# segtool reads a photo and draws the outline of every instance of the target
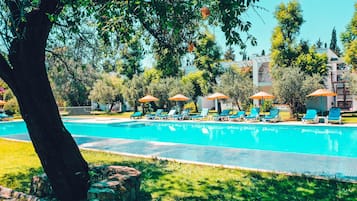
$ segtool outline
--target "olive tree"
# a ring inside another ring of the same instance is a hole
[[[219,82],[215,88],[217,91],[221,91],[223,93],[227,95],[232,99],[234,103],[238,108],[240,110],[242,110],[244,105],[248,105],[250,101],[249,97],[255,89],[253,82],[249,75],[243,72],[242,71],[242,70],[237,68],[231,67],[225,73],[220,76]]]
[[[281,68],[277,69],[274,69],[273,74],[281,79],[277,80],[274,80],[273,85],[273,91],[276,96],[277,100],[281,103],[288,104],[291,109],[291,118],[300,111],[302,110],[304,105],[306,101],[306,96],[310,93],[315,90],[323,87],[322,82],[323,80],[321,76],[317,74],[313,74],[312,76],[304,74],[299,68],[295,67],[296,68],[291,68],[287,71]]]

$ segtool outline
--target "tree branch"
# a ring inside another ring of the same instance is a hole
[[[82,81],[82,80],[77,78],[75,75],[75,74],[70,68],[67,62],[62,58],[60,54],[58,54],[51,50],[46,49],[45,51],[49,53],[50,53],[61,62],[63,63],[66,69],[70,74],[73,79],[75,80]]]
[[[50,14],[56,15],[60,13],[64,5],[60,0],[41,0],[39,7],[39,9],[43,12]]]
[[[6,61],[5,57],[1,54],[0,55],[0,77],[8,84],[10,88],[14,91],[15,87],[14,77],[10,64]]]
[[[10,19],[12,20],[12,24],[10,27],[10,29],[13,35],[15,36],[19,35],[16,33],[19,33],[20,22],[21,14],[21,2],[18,0],[6,0],[6,3],[8,7],[11,14],[11,15]]]

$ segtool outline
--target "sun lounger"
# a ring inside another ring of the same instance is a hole
[[[248,121],[252,120],[259,121],[259,115],[260,109],[258,108],[253,108],[250,110],[250,114],[245,117],[245,120]]]
[[[303,118],[302,117],[302,122],[305,123],[317,123],[318,121],[317,110],[313,109],[307,109],[307,111]]]
[[[212,118],[215,120],[219,121],[228,120],[229,114],[231,111],[230,109],[226,109],[222,111],[219,115],[216,115]]]
[[[271,122],[275,122],[280,121],[280,113],[279,109],[275,108],[272,108],[269,113],[269,115],[265,115],[263,119],[264,122],[268,121]]]
[[[245,111],[237,111],[236,113],[228,117],[230,121],[240,121],[244,120],[245,116]]]
[[[189,111],[187,108],[185,111],[184,109],[181,113],[181,114],[174,115],[173,118],[173,119],[180,120],[190,119],[189,112]]]
[[[329,113],[327,117],[327,121],[330,123],[337,123],[341,124],[342,122],[341,113],[341,109],[337,107],[332,107],[329,111]]]
[[[9,120],[10,117],[13,117],[8,115],[7,114],[3,112],[1,113],[0,114],[0,121],[4,121]]]
[[[200,114],[198,115],[191,116],[191,119],[196,120],[200,120],[198,119],[202,120],[203,118],[207,118],[208,116],[209,109],[207,108],[203,108]]]
[[[129,117],[132,119],[137,119],[142,118],[142,112],[138,111],[136,112],[135,112]]]
[[[174,118],[172,117],[176,114],[176,110],[174,109],[172,110],[170,110],[169,113],[160,115],[159,118],[161,119],[165,119]]]
[[[154,113],[156,114],[149,114],[145,115],[146,119],[148,119],[152,120],[158,118],[159,118],[163,111],[163,109],[156,109],[158,110]]]

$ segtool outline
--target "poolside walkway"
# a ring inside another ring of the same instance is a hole
[[[73,136],[80,148],[93,149],[143,157],[155,157],[165,159],[175,160],[185,162],[225,166],[229,167],[268,171],[290,173],[302,174],[335,178],[357,182],[357,158],[324,156],[316,155],[268,151],[245,149],[241,149],[217,147],[211,147],[195,145],[168,143],[144,141],[139,140],[111,139],[93,137]],[[123,122],[130,121],[129,119],[101,119],[74,120],[95,123]],[[23,134],[19,135],[3,136],[2,137],[20,140],[29,140],[28,135]]]

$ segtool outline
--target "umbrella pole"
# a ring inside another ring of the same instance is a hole
[[[320,112],[321,116],[323,116],[323,107],[322,96],[320,96],[320,103],[321,109],[320,107],[321,111]]]
[[[218,99],[213,100],[215,101],[215,108],[218,114],[220,114],[221,113],[220,102]]]

